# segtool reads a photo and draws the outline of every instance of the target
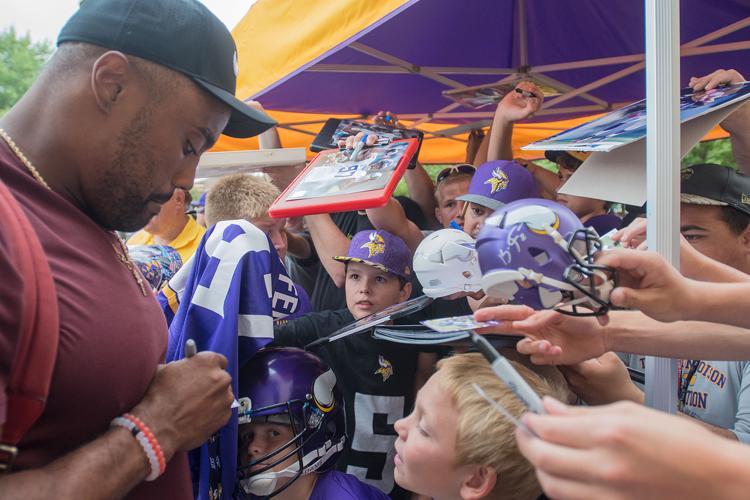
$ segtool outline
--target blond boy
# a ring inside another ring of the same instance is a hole
[[[507,408],[513,415],[520,417],[527,409],[493,372],[485,359],[479,353],[457,355],[440,361],[437,366],[438,370],[418,393],[414,410],[409,416],[396,422],[395,429],[397,433],[395,467],[395,480],[401,487],[438,500],[456,499],[531,500],[541,496],[541,489],[535,476],[533,468],[519,452],[514,437],[514,424],[499,413],[475,391],[472,384],[476,383],[491,397]],[[514,366],[539,396],[548,395],[565,400],[567,392],[562,385],[551,383],[522,365],[514,362]]]
[[[210,227],[220,221],[242,219],[249,221],[268,235],[281,259],[285,259],[287,251],[287,234],[284,229],[286,222],[286,218],[269,218],[268,213],[269,208],[280,193],[278,188],[261,176],[252,176],[244,174],[235,174],[221,178],[210,188],[206,197],[205,215],[207,227]]]

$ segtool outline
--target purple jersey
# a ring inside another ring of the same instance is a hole
[[[332,470],[319,475],[309,500],[389,500],[389,497],[378,489],[374,487],[362,482],[354,476],[336,470]]]
[[[312,306],[307,292],[299,284],[293,284],[298,294],[298,306],[295,312],[285,317],[274,320],[274,326],[278,326],[287,324],[291,320],[299,318],[311,312],[312,312]]]

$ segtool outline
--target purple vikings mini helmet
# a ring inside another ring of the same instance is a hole
[[[312,353],[297,348],[272,348],[259,351],[241,368],[239,376],[239,399],[238,422],[241,430],[243,425],[252,422],[267,422],[291,426],[294,439],[245,466],[238,465],[238,484],[245,494],[260,496],[273,496],[284,490],[302,475],[324,472],[333,468],[345,444],[345,412],[343,398],[336,384],[336,378],[333,372],[322,360]],[[274,467],[296,456],[297,461],[282,471],[271,471]],[[242,438],[238,448],[238,455],[246,452],[249,442],[242,443]],[[285,483],[279,479],[294,478]]]
[[[594,264],[594,255],[602,246],[594,229],[585,228],[573,212],[558,203],[541,199],[526,199],[509,203],[488,217],[477,239],[477,250],[482,276],[482,287],[488,295],[531,307],[537,310],[571,306],[573,311],[557,309],[562,313],[585,316],[606,314],[610,307],[609,294],[616,285],[616,272],[611,268]]]

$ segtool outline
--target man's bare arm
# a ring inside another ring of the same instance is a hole
[[[150,467],[145,455],[137,441],[129,431],[123,428],[113,428],[96,440],[87,444],[42,468],[13,473],[0,478],[0,497],[9,500],[28,500],[56,498],[82,498],[103,500],[123,497],[150,473]]]
[[[210,435],[227,422],[231,414],[230,406],[234,398],[231,389],[231,378],[225,369],[227,365],[226,358],[214,353],[202,352],[190,358],[159,366],[144,398],[131,412],[148,426],[158,441],[167,462],[176,452],[189,450],[201,445]],[[150,466],[143,450],[131,432],[122,428],[112,428],[101,436],[45,466],[0,477],[0,498],[29,500],[56,498],[110,499],[123,497],[149,474]]]
[[[748,124],[750,120],[750,103],[746,103],[737,109],[720,123],[720,126],[730,134],[734,157],[741,172],[750,176],[750,128]],[[692,77],[688,85],[696,92],[713,89],[723,84],[736,84],[745,81],[744,76],[734,69],[719,69],[709,74],[701,77]]]
[[[610,315],[610,324],[605,327],[607,340],[611,350],[625,352],[677,358],[702,359],[742,360],[750,359],[750,330],[723,324],[693,321],[683,321],[664,323],[654,320],[637,311],[612,311]]]

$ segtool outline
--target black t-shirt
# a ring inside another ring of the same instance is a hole
[[[307,290],[310,296],[310,300],[315,311],[334,311],[346,307],[345,294],[343,288],[338,288],[321,264],[311,239],[307,238],[313,253],[308,259],[292,259],[302,269],[293,271],[293,276],[304,271],[313,281],[311,288]],[[331,213],[332,220],[341,231],[349,239],[360,231],[374,229],[367,216],[358,214],[356,211]]]
[[[410,499],[409,493],[397,486],[393,478],[396,434],[393,425],[395,421],[409,414],[414,404],[414,390],[419,348],[372,339],[369,330],[321,346],[313,350],[333,369],[345,401],[347,433],[347,443],[338,464],[339,470],[352,474],[387,493],[394,499]],[[286,346],[303,347],[314,340],[328,335],[355,320],[347,309],[308,314],[275,329],[275,343]]]

